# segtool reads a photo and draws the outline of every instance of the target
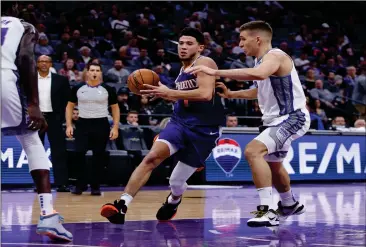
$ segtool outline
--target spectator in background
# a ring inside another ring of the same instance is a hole
[[[365,119],[360,119],[356,120],[354,124],[354,128],[350,128],[350,131],[359,132],[366,132],[366,123]]]
[[[347,127],[346,126],[346,122],[343,116],[337,116],[333,119],[332,124],[332,129],[334,130],[345,131],[349,131]]]
[[[308,69],[306,73],[306,75],[304,83],[305,89],[310,90],[314,88],[315,87],[315,83],[316,79],[315,74],[313,69]]]
[[[113,20],[111,23],[112,30],[113,29],[121,31],[125,31],[128,30],[130,26],[129,21],[126,20],[126,15],[125,13],[121,13],[118,15],[118,19]]]
[[[245,53],[242,51],[243,52],[239,53],[239,58],[231,63],[230,68],[231,69],[249,68],[255,67],[254,66],[254,61],[251,57],[247,57]]]
[[[159,65],[155,67],[154,66],[154,71],[158,74],[161,83],[172,89],[173,88],[175,88],[176,84],[175,86],[174,80],[169,77],[165,74],[162,72],[164,72],[164,68],[160,65]]]
[[[164,49],[158,49],[155,56],[152,58],[155,65],[159,65],[163,66],[168,67],[170,66],[170,62],[168,58],[166,57]]]
[[[129,76],[130,72],[126,69],[122,68],[124,67],[122,60],[117,59],[114,63],[114,67],[108,70],[107,75],[108,76],[112,75],[117,77],[118,79],[118,83],[121,83],[126,84],[128,76]]]
[[[326,125],[328,121],[328,119],[324,110],[324,109],[321,108],[321,104],[320,99],[319,101],[318,99],[314,101],[314,109],[315,109],[314,113],[319,116],[321,120],[322,120],[324,125]]]
[[[323,84],[322,80],[318,79],[315,83],[315,88],[314,88],[310,90],[310,94],[313,99],[318,99],[329,107],[334,107],[331,102],[332,102],[335,97],[335,95],[328,90],[323,88]]]
[[[82,76],[81,72],[78,70],[74,59],[69,58],[66,61],[63,68],[59,70],[58,74],[65,76],[68,78],[69,82],[81,82],[82,80],[81,76]]]
[[[128,111],[127,119],[126,117],[127,123],[128,125],[137,126],[139,125],[138,120],[139,122],[139,115],[137,111],[130,111],[129,113]]]
[[[314,73],[315,78],[319,78],[324,76],[319,69],[317,65],[317,62],[315,61],[311,61],[309,66],[308,70],[311,69],[315,72]]]
[[[308,69],[310,62],[308,59],[308,54],[307,56],[306,52],[302,52],[300,56],[300,57],[295,59],[294,62],[296,69],[298,69],[300,71],[306,71]]]
[[[343,79],[342,76],[338,75],[334,76],[336,75],[332,72],[329,72],[329,74],[327,80],[324,84],[324,88],[328,90],[335,95],[340,94],[340,91],[343,83]]]
[[[140,53],[141,54],[137,57],[133,58],[133,63],[137,68],[142,69],[140,68],[152,69],[153,65],[153,63],[149,57],[148,58],[148,53],[146,48],[141,48]]]
[[[54,54],[54,50],[50,44],[49,46],[49,41],[46,35],[44,34],[39,36],[38,44],[35,45],[35,55],[37,56],[44,55],[51,56]]]
[[[85,43],[86,47],[87,46],[91,49],[97,48],[96,47],[98,43],[98,42],[95,37],[95,30],[92,28],[88,28],[87,33],[87,39]]]
[[[56,46],[56,59],[58,60],[62,60],[63,55],[65,52],[67,53],[69,58],[75,58],[77,53],[75,49],[69,44],[70,40],[70,35],[67,33],[63,33],[61,37],[61,44],[60,44]]]
[[[238,127],[238,118],[234,115],[227,115],[226,120],[226,127]]]
[[[74,30],[73,33],[72,37],[72,41],[70,42],[70,46],[74,48],[75,50],[79,50],[82,47],[86,45],[81,39],[80,35],[80,31],[78,30]]]
[[[77,107],[74,107],[72,117],[72,121],[73,127],[75,130],[75,125],[79,118],[79,111]]]
[[[223,47],[219,45],[218,45],[209,56],[211,58],[215,61],[219,69],[224,67],[226,59],[227,56],[223,53]]]
[[[117,95],[117,99],[121,114],[127,114],[130,110],[130,108],[128,104],[129,96],[129,92],[127,88],[123,87],[122,87],[118,90]],[[123,119],[122,117],[121,120]]]
[[[356,82],[355,83],[356,77],[356,69],[354,66],[351,66],[347,67],[347,75],[344,77],[343,81],[345,85],[345,91],[344,96],[349,97],[347,98],[352,98],[352,95],[354,87]]]
[[[80,62],[84,64],[84,68],[85,66],[85,65],[89,63],[89,62],[92,58],[91,57],[91,49],[89,47],[85,46],[81,47],[79,51],[80,53]]]
[[[361,75],[360,75],[356,78],[355,83],[354,89],[352,97],[353,101],[354,100],[358,102],[354,102],[355,107],[360,114],[362,118],[366,120],[366,72],[366,64],[361,67]]]
[[[126,53],[129,58],[132,59],[133,59],[140,56],[140,50],[137,46],[137,37],[136,39],[135,37],[131,39],[128,44],[126,48],[127,48],[127,53]]]
[[[147,96],[146,95],[142,95],[140,100],[140,104],[141,106],[139,112],[139,114],[141,114],[139,118],[141,125],[149,125],[149,121],[153,112],[153,110],[151,104],[149,104],[149,100]]]
[[[113,40],[111,39],[113,38],[112,33],[111,31],[107,31],[105,34],[105,38],[102,40],[100,40],[96,47],[96,48],[103,57],[105,53],[107,51],[116,51],[115,44]]]

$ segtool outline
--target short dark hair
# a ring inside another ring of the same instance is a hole
[[[136,112],[138,111],[132,110],[128,112],[127,116],[132,115],[130,114],[134,114],[138,115],[140,113]]]
[[[203,33],[199,30],[195,28],[187,27],[180,32],[179,38],[183,36],[190,36],[196,38],[196,39],[199,44],[203,44],[204,42],[204,37]]]
[[[91,66],[95,66],[99,67],[102,72],[102,66],[100,64],[96,63],[89,63],[91,64],[87,64],[87,70],[88,72]]]
[[[242,25],[239,30],[241,32],[245,30],[251,30],[249,31],[255,30],[259,30],[267,32],[271,34],[272,37],[273,31],[269,23],[265,22],[266,21],[256,20],[258,21],[254,21],[248,22]]]

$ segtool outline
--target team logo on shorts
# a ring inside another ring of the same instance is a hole
[[[242,155],[242,151],[240,145],[235,140],[227,138],[218,141],[218,145],[213,149],[213,157],[217,164],[223,171],[226,175],[228,177],[232,177],[233,175],[232,173],[239,163],[241,159]]]

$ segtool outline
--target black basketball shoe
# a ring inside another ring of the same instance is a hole
[[[102,206],[101,211],[101,216],[102,216],[108,219],[111,223],[116,224],[124,224],[125,220],[125,215],[127,211],[127,207],[124,200],[115,200],[113,204],[109,203],[106,204]]]
[[[180,204],[182,200],[182,198],[180,198],[180,201],[176,204],[170,204],[168,203],[168,199],[171,194],[171,192],[162,206],[158,211],[156,215],[156,218],[160,221],[168,221],[172,219],[176,215],[178,207]]]

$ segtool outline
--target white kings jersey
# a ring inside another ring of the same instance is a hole
[[[25,30],[24,26],[20,19],[12,17],[1,17],[1,69],[8,69],[17,70],[16,62],[17,54],[18,49]],[[25,23],[29,26],[31,24]]]
[[[257,97],[259,106],[263,115],[262,119],[265,125],[269,124],[271,125],[272,120],[281,116],[284,116],[299,109],[306,109],[306,100],[304,92],[297,72],[293,62],[291,58],[292,66],[291,73],[286,76],[279,77],[273,75],[266,79],[258,81],[259,80],[253,82],[258,89]],[[267,53],[275,52],[279,52],[288,55],[281,50],[277,48],[273,48]],[[262,63],[262,57],[258,61],[255,58],[255,67]]]

